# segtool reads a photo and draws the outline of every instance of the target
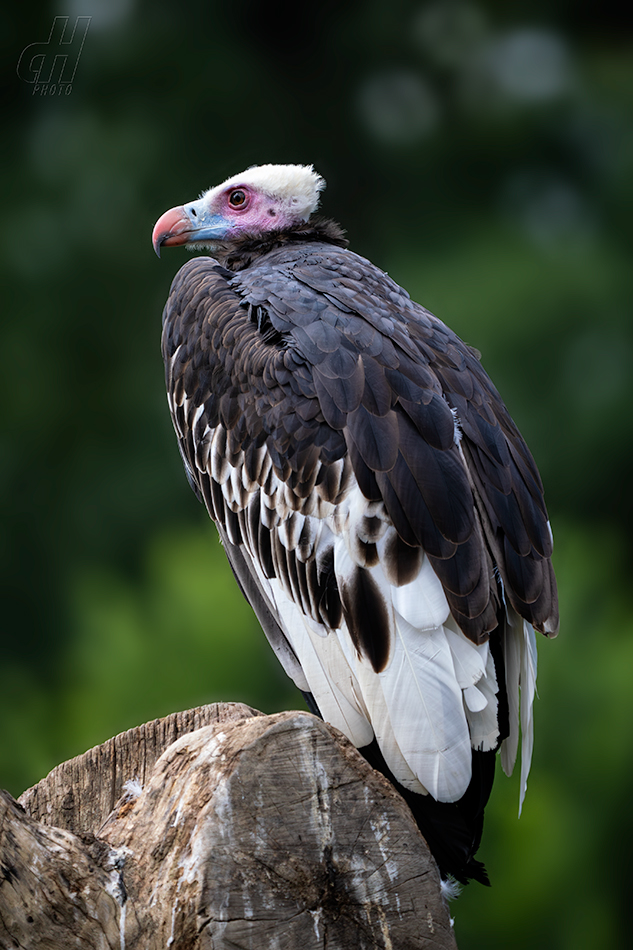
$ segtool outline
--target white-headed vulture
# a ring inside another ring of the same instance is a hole
[[[521,802],[524,797],[532,751],[536,658],[535,629],[553,637],[558,627],[556,583],[551,565],[552,540],[539,470],[475,351],[375,265],[350,250],[338,224],[314,215],[324,183],[311,166],[269,165],[250,168],[159,218],[153,233],[154,247],[185,245],[212,251],[187,262],[175,276],[164,313],[162,345],[170,410],[189,482],[216,524],[239,586],[253,607],[277,657],[315,712],[342,731],[403,793],[444,875],[488,881],[482,864],[475,859],[498,751],[506,774],[513,769],[521,732]]]

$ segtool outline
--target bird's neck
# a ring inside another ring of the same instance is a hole
[[[213,255],[223,265],[233,271],[242,270],[258,258],[279,247],[295,243],[323,242],[346,248],[348,242],[340,225],[331,220],[312,216],[308,221],[280,230],[262,232],[257,235],[245,235],[219,247]]]

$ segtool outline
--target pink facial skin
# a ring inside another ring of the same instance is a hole
[[[208,207],[209,214],[219,214],[232,224],[231,231],[238,230],[242,232],[255,234],[265,231],[281,229],[296,223],[296,218],[288,208],[284,208],[282,201],[257,191],[246,185],[236,184],[214,196]],[[235,199],[240,193],[244,195],[244,203],[236,204]]]

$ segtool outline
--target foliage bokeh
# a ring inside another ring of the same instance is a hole
[[[483,360],[535,454],[544,479],[555,535],[562,608],[561,637],[541,646],[535,760],[523,816],[517,821],[517,782],[498,776],[482,848],[494,888],[469,887],[454,908],[460,950],[481,946],[573,950],[628,944],[633,778],[633,628],[629,607],[633,510],[629,488],[633,400],[630,245],[633,214],[633,61],[625,9],[608,4],[461,2],[383,0],[298,6],[193,0],[185,6],[144,0],[72,0],[65,13],[93,16],[70,96],[40,96],[15,73],[21,50],[47,38],[56,9],[46,4],[15,5],[3,14],[4,113],[2,271],[3,280],[1,465],[3,630],[0,646],[0,784],[16,795],[58,762],[142,721],[203,702],[239,699],[269,711],[301,705],[301,698],[284,680],[233,581],[212,527],[185,484],[165,403],[158,341],[162,306],[184,251],[169,251],[157,262],[148,240],[160,213],[254,162],[313,162],[329,182],[322,210],[345,224],[354,249],[370,257],[483,353]]]

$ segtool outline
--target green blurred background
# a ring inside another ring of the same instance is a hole
[[[630,613],[632,506],[630,484],[633,397],[630,246],[633,214],[633,65],[628,8],[609,2],[332,2],[310,4],[73,0],[58,8],[45,3],[15,4],[3,10],[4,131],[0,268],[3,276],[0,468],[2,619],[0,679],[0,784],[17,795],[59,762],[137,723],[204,702],[238,699],[270,712],[302,704],[279,671],[223,560],[213,528],[186,485],[167,411],[159,346],[161,312],[172,277],[187,255],[179,248],[153,256],[151,227],[162,212],[255,162],[313,162],[329,183],[322,209],[347,227],[353,249],[366,254],[478,349],[541,466],[555,533],[562,620],[560,639],[541,643],[534,766],[522,819],[517,820],[518,782],[498,776],[481,851],[494,887],[469,886],[454,908],[459,948],[579,950],[628,946],[633,835],[633,624]],[[39,96],[15,71],[23,48],[46,40],[56,13],[93,16],[70,96]]]

